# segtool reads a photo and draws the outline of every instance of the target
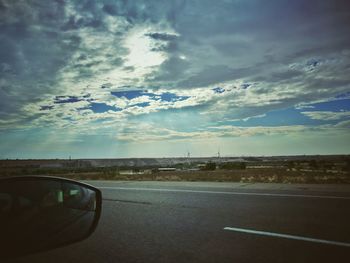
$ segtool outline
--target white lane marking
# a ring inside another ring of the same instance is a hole
[[[300,236],[291,235],[287,234],[282,234],[270,232],[253,230],[249,229],[230,227],[225,227],[224,230],[247,233],[252,234],[268,236],[283,238],[290,239],[305,241],[317,243],[321,243],[331,245],[350,247],[350,243],[342,242],[327,240],[312,238]]]
[[[261,196],[282,197],[286,197],[307,198],[311,198],[332,199],[343,199],[350,200],[350,197],[338,196],[333,196],[311,195],[289,194],[278,194],[268,193],[246,192],[241,192],[219,191],[214,191],[196,190],[174,189],[152,188],[142,188],[122,187],[97,187],[101,189],[122,190],[143,191],[148,191],[169,192],[175,192],[196,193],[217,194],[236,195]]]

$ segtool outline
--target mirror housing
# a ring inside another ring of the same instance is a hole
[[[60,247],[84,240],[92,234],[96,228],[101,214],[101,208],[102,198],[100,190],[90,185],[71,180],[61,178],[40,176],[21,176],[21,177],[0,178],[0,259],[12,258]]]

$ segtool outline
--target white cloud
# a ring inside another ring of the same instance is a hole
[[[335,127],[340,128],[345,128],[350,129],[350,120],[345,120],[347,121],[342,121],[336,124]]]
[[[116,137],[119,140],[127,141],[144,142],[148,141],[179,140],[207,139],[225,137],[235,138],[236,137],[272,136],[280,135],[293,136],[291,135],[300,136],[306,133],[312,133],[333,134],[339,132],[344,133],[348,132],[345,126],[349,123],[335,127],[327,125],[316,127],[300,125],[282,126],[273,127],[267,126],[245,127],[240,127],[227,125],[207,127],[208,129],[190,132],[178,131],[160,127],[154,124],[145,124],[143,123],[139,124],[133,123],[124,131],[119,131]]]
[[[303,114],[307,116],[312,119],[317,120],[325,120],[323,121],[338,120],[344,118],[350,117],[350,111],[341,111],[337,112],[329,111],[309,111],[307,112],[300,112]]]

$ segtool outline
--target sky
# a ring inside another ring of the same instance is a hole
[[[332,154],[350,154],[350,5],[348,0],[215,0],[78,0],[0,0],[0,158],[103,158],[158,157],[215,156],[219,151],[222,156]]]

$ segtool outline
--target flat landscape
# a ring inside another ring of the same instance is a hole
[[[6,160],[0,161],[0,176],[39,175],[64,177],[82,181],[98,187],[103,194],[102,215],[95,233],[85,241],[62,248],[8,261],[12,263],[39,262],[221,262],[346,262],[350,255],[350,230],[348,226],[350,219],[350,158],[347,154],[333,156],[308,156],[197,158],[134,158],[128,159]]]
[[[238,182],[249,183],[253,182],[276,183],[309,183],[336,184],[350,183],[350,155],[317,155],[315,156],[285,156],[263,157],[215,157],[193,158],[135,158],[113,159],[58,159],[36,160],[0,160],[0,176],[36,175],[57,176],[80,180],[107,180],[156,181],[202,181],[225,182]]]
[[[171,182],[97,181],[84,181],[100,188],[103,194],[103,207],[101,220],[95,233],[85,241],[62,248],[9,261],[13,263],[36,262],[187,262],[347,262],[350,255],[350,185],[300,184],[222,183],[206,182]]]

